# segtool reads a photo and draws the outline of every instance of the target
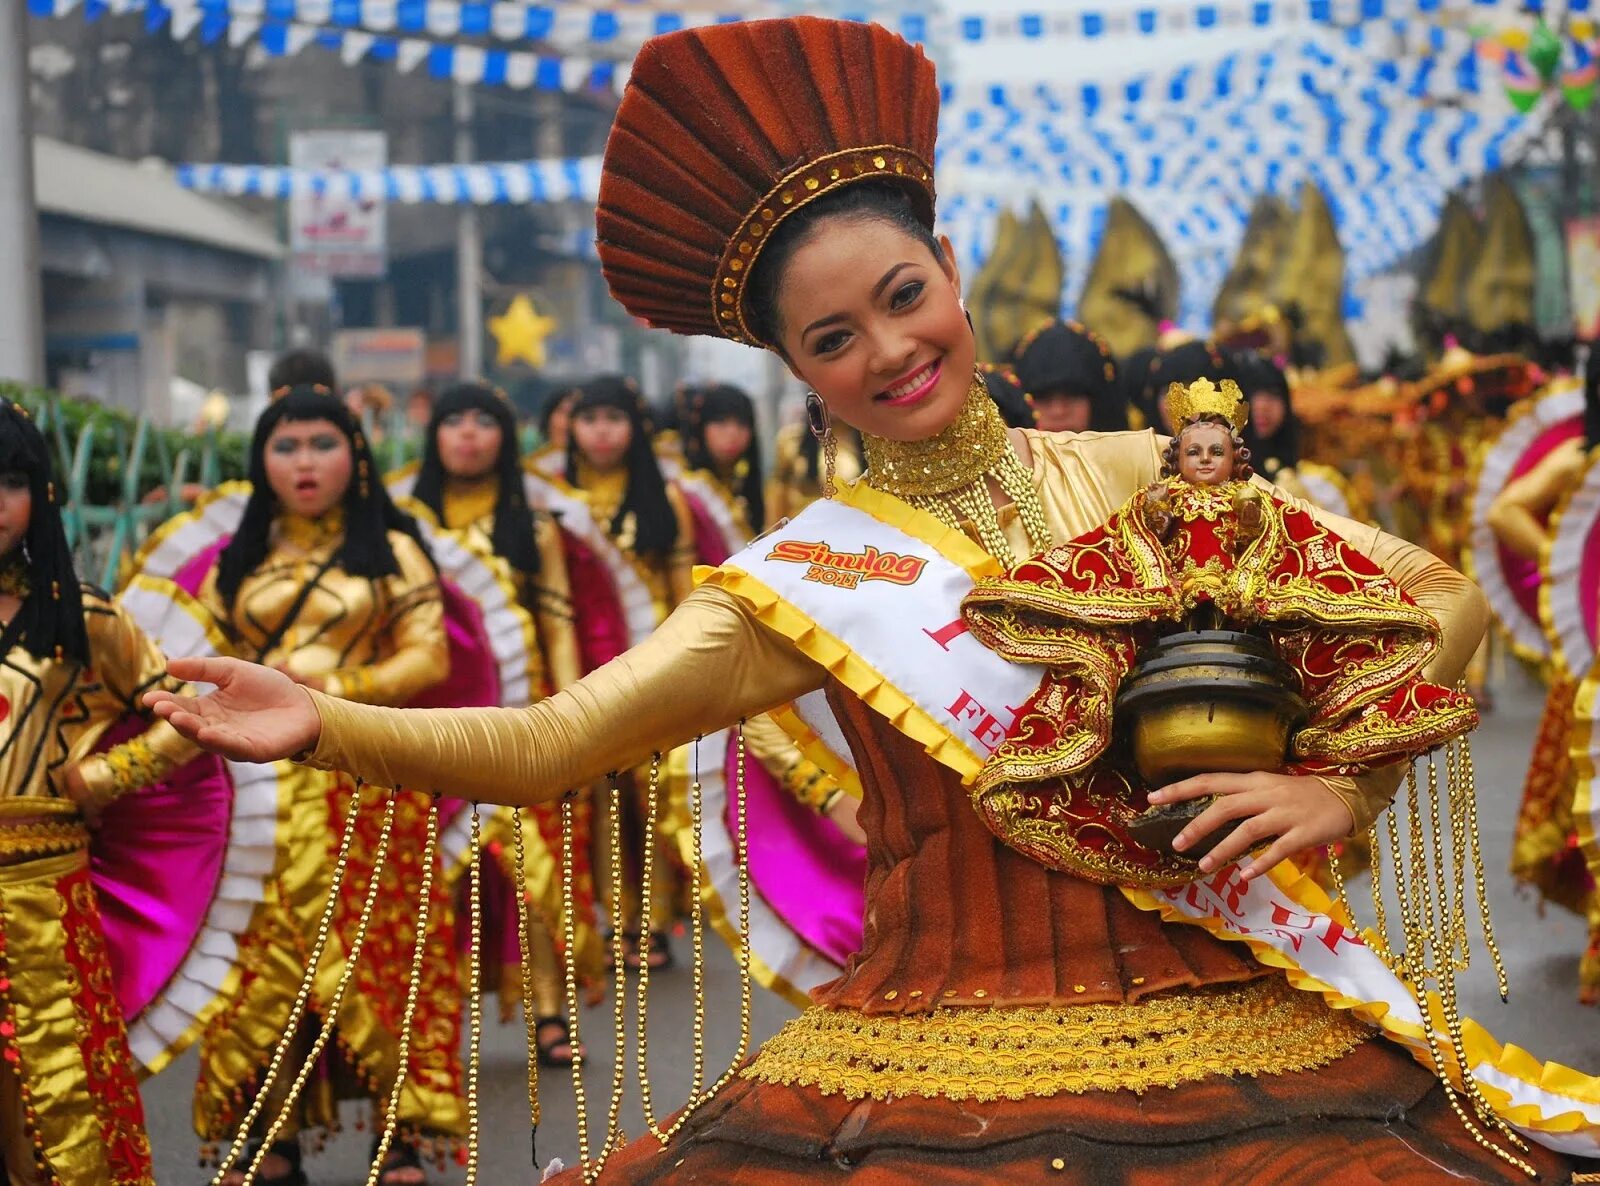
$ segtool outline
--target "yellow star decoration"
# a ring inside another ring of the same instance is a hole
[[[531,299],[525,294],[517,294],[504,314],[489,319],[490,332],[497,344],[497,365],[506,366],[521,360],[537,370],[546,364],[546,341],[559,324],[555,318],[539,314]]]

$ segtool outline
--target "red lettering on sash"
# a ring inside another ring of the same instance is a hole
[[[958,637],[969,632],[969,628],[963,619],[959,618],[936,631],[924,628],[923,632],[944,650],[948,652],[950,648],[950,644]]]

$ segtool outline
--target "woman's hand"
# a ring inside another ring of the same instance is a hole
[[[322,692],[326,691],[327,683],[326,677],[314,675],[302,675],[295,672],[285,663],[272,664],[273,669],[287,676],[297,684],[315,691]]]
[[[313,749],[320,735],[320,718],[308,692],[285,674],[268,667],[229,658],[186,658],[169,660],[168,671],[173,677],[187,682],[215,684],[216,690],[204,696],[184,696],[161,690],[146,693],[145,703],[156,715],[170,722],[178,732],[209,750],[232,760],[268,763]]]
[[[1250,881],[1292,855],[1338,841],[1349,835],[1355,823],[1346,805],[1317,777],[1270,773],[1202,775],[1181,781],[1150,794],[1152,804],[1167,804],[1213,795],[1218,799],[1185,827],[1172,844],[1180,853],[1228,820],[1240,820],[1238,827],[1199,862],[1202,871],[1209,872],[1232,863],[1266,840],[1273,842],[1242,869],[1242,878]]]

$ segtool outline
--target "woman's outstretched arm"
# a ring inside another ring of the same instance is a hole
[[[553,799],[614,770],[631,768],[650,756],[812,691],[823,683],[824,670],[753,618],[741,602],[717,588],[702,588],[691,595],[648,640],[563,691],[527,709],[391,709],[355,704],[276,684],[262,668],[216,660],[174,661],[172,671],[183,678],[213,682],[222,674],[228,681],[207,698],[153,695],[151,704],[183,733],[227,756],[258,762],[299,755],[311,766],[343,770],[376,784],[439,792],[468,799],[522,805]]]

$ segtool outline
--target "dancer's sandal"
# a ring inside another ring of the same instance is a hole
[[[237,1175],[240,1181],[253,1186],[308,1186],[308,1179],[302,1167],[302,1149],[297,1139],[284,1139],[273,1142],[268,1151],[268,1156],[277,1156],[289,1164],[290,1170],[286,1173],[275,1176],[268,1175],[264,1169],[252,1179],[247,1176],[252,1162],[260,1149],[260,1141],[251,1141],[246,1151],[223,1180],[226,1184]]]
[[[551,1068],[569,1068],[573,1065],[575,1054],[583,1048],[572,1041],[570,1027],[566,1018],[560,1015],[551,1015],[538,1018],[536,1022],[536,1053],[539,1064]],[[547,1029],[557,1031],[549,1039],[544,1036]]]
[[[397,1136],[393,1141],[377,1179],[379,1186],[425,1186],[427,1180],[421,1156],[415,1145],[409,1141]],[[377,1155],[381,1138],[375,1138],[372,1153],[374,1160]]]

